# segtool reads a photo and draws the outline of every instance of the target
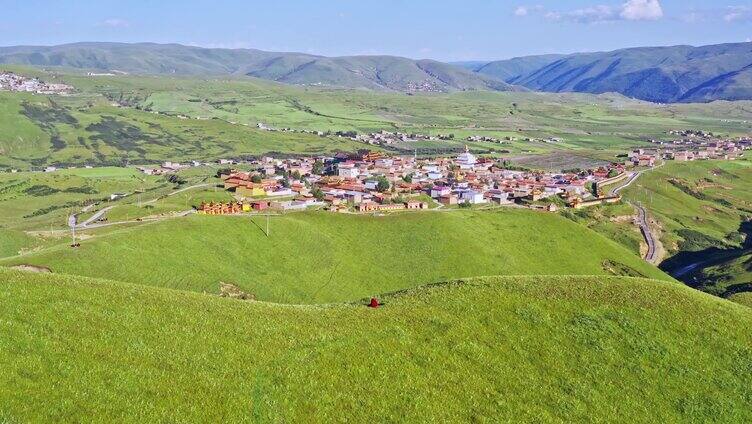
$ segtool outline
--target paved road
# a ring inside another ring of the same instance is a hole
[[[94,222],[100,218],[110,210],[114,208],[116,206],[112,205],[114,206],[109,206],[102,209],[98,211],[94,214],[88,219],[82,223],[77,225],[76,227],[79,228],[84,228],[89,226]]]
[[[111,222],[100,223],[96,224],[91,224],[84,227],[75,227],[78,229],[92,229],[124,224],[146,222],[151,222],[164,220],[168,219],[184,217],[191,214],[195,212],[192,208],[191,210],[181,211],[183,212],[177,212],[171,215],[167,215],[158,217],[146,218],[130,220]]]
[[[634,183],[643,173],[652,171],[661,167],[666,163],[664,162],[659,165],[652,168],[647,169],[637,172],[633,172],[627,180],[621,185],[612,189],[611,194],[614,195],[618,195],[621,191],[625,189]]]
[[[648,248],[644,259],[652,264],[656,259],[656,243],[653,235],[650,229],[647,217],[647,212],[644,207],[637,205],[638,213],[638,217],[637,222],[641,232],[647,244]]]
[[[168,194],[163,197],[159,197],[142,203],[143,204],[152,204],[165,197],[169,197],[192,189],[212,186],[213,184],[209,183],[205,183],[203,184],[199,184],[183,188],[175,191]]]
[[[631,185],[641,174],[641,172],[633,172],[622,185],[616,187],[611,191],[612,195],[617,195],[624,189]]]

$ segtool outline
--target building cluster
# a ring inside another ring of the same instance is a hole
[[[351,138],[352,140],[372,145],[389,145],[399,143],[425,141],[446,141],[455,139],[453,134],[440,134],[435,136],[422,134],[412,133],[393,132],[385,131],[379,131],[381,132],[376,132],[361,134],[352,134]]]
[[[680,161],[684,162],[698,160],[735,160],[741,158],[746,150],[752,149],[752,139],[748,138],[722,139],[712,137],[712,133],[692,132],[692,134],[703,134],[665,142],[652,141],[660,147],[650,149],[638,149],[628,154],[627,163],[638,166],[654,166],[659,159]]]
[[[277,159],[267,157],[253,163],[254,171],[233,172],[224,177],[224,187],[233,192],[239,203],[261,199],[274,200],[275,204],[269,206],[278,209],[304,209],[310,206],[320,206],[333,211],[367,212],[428,209],[431,204],[451,205],[476,204],[504,204],[521,203],[536,206],[540,200],[555,197],[571,204],[594,199],[592,186],[624,171],[624,166],[618,165],[574,173],[551,173],[510,170],[491,159],[477,157],[467,150],[453,158],[418,159],[414,157],[388,156],[372,151],[364,151],[357,154],[338,154],[332,157]]]
[[[10,72],[0,72],[0,91],[7,91],[28,92],[40,94],[61,94],[68,93],[74,88],[68,85],[59,83],[50,83],[44,82],[36,78],[30,78]]]
[[[472,136],[466,137],[466,141],[471,142],[486,142],[500,144],[505,144],[509,141],[511,141],[511,137],[508,137],[504,140],[493,137],[487,136],[476,135]]]

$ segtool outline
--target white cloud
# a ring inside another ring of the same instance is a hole
[[[514,10],[513,15],[519,17],[523,17],[531,15],[537,13],[543,12],[545,8],[541,5],[519,5]]]
[[[567,11],[547,10],[542,6],[518,6],[514,13],[517,16],[526,16],[535,12],[540,14],[546,19],[553,21],[568,21],[582,23],[595,23],[610,22],[622,20],[636,21],[649,20],[656,20],[663,17],[663,11],[661,6],[659,0],[627,0],[626,2],[616,5],[600,4]]]
[[[729,6],[724,14],[723,19],[727,22],[743,21],[752,20],[752,6]]]
[[[130,23],[126,20],[118,18],[108,18],[110,19],[106,19],[98,24],[98,26],[114,28],[126,28],[130,26]]]
[[[629,0],[622,5],[622,9],[620,15],[621,18],[628,20],[656,20],[663,17],[663,10],[658,0]]]
[[[598,5],[590,7],[574,10],[566,14],[566,17],[570,20],[583,23],[594,23],[612,21],[617,19],[617,13],[613,7],[604,5]]]

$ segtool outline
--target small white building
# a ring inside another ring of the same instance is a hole
[[[338,176],[345,178],[357,178],[360,173],[358,168],[353,164],[340,164],[338,168]]]

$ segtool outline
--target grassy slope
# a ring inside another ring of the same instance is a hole
[[[645,263],[620,245],[566,219],[555,215],[521,210],[455,212],[409,213],[384,217],[341,215],[322,213],[295,213],[271,219],[269,239],[264,234],[265,218],[196,216],[122,229],[83,242],[81,248],[75,250],[63,245],[2,262],[6,264],[25,263],[48,266],[56,272],[198,291],[217,292],[219,281],[234,283],[264,300],[298,303],[321,303],[350,300],[425,283],[464,277],[501,274],[584,275],[604,274],[603,261],[608,260],[623,264],[648,277],[667,278],[665,274]]]
[[[738,293],[730,297],[729,300],[731,300],[737,303],[748,306],[748,307],[752,307],[752,292],[746,292],[742,293]]]
[[[618,278],[520,277],[476,279],[465,284],[437,286],[381,298],[387,305],[375,311],[356,304],[320,307],[247,303],[197,294],[72,277],[0,271],[0,416],[7,421],[124,421],[128,422],[269,421],[514,421],[747,422],[752,420],[752,310],[672,283]]]
[[[663,240],[666,247],[675,251],[682,246],[682,230],[694,232],[705,236],[716,245],[731,245],[740,241],[734,237],[738,230],[743,217],[752,214],[752,162],[748,159],[739,161],[700,161],[688,163],[669,162],[665,166],[642,175],[639,180],[625,192],[626,197],[633,201],[642,203],[662,222],[665,231]],[[678,187],[669,183],[673,179],[692,190],[695,194],[689,194]],[[692,248],[697,250],[710,246],[701,243],[693,246],[689,243],[682,249]]]
[[[157,162],[166,160],[211,159],[278,152],[288,154],[317,154],[341,150],[355,150],[361,146],[347,140],[326,138],[304,134],[271,133],[240,125],[235,125],[219,120],[180,119],[176,117],[150,113],[134,109],[113,107],[102,96],[86,94],[72,97],[45,96],[0,92],[0,162],[0,167],[26,167],[30,164],[37,166],[48,164],[121,164],[127,159],[133,162]]]
[[[732,293],[739,291],[748,292],[752,296],[752,251],[747,250],[747,254],[742,254],[732,259],[704,269],[696,276],[702,281],[704,286],[714,287],[719,294]]]
[[[255,126],[260,121],[274,126],[326,130],[400,130],[434,134],[454,132],[459,140],[452,142],[434,142],[394,146],[409,149],[462,148],[464,137],[475,134],[523,137],[563,137],[565,142],[555,145],[545,143],[517,141],[507,145],[473,143],[473,149],[505,155],[570,150],[608,160],[616,153],[644,142],[647,138],[664,138],[668,129],[697,127],[722,133],[743,134],[752,128],[746,103],[658,106],[611,95],[470,92],[439,95],[415,95],[349,90],[293,87],[250,78],[208,78],[126,76],[112,77],[87,77],[65,73],[46,74],[39,70],[15,67],[16,72],[39,75],[48,80],[63,80],[74,85],[78,91],[74,97],[36,96],[0,92],[4,107],[0,107],[0,148],[18,155],[0,157],[0,166],[23,166],[31,157],[39,164],[49,162],[119,161],[126,157],[135,160],[203,159],[244,154],[260,154],[272,151],[287,153],[309,153],[336,150],[354,150],[364,145],[304,135],[260,132],[240,124]],[[137,110],[111,107],[112,101],[162,113],[158,115]],[[36,107],[35,119],[20,115],[26,103]],[[217,120],[177,119],[178,114]],[[49,141],[57,135],[56,148]]]

